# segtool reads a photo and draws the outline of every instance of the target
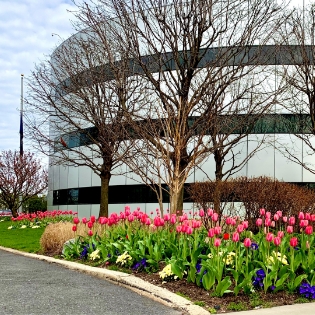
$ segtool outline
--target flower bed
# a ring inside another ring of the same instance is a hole
[[[35,228],[46,227],[49,223],[64,222],[72,222],[74,217],[77,213],[70,210],[69,211],[53,210],[54,211],[49,211],[41,212],[43,211],[38,211],[35,213],[26,214],[28,213],[21,213],[17,218],[11,217],[12,225],[7,228],[12,229],[22,228],[20,229],[29,228]]]
[[[315,298],[315,249],[313,227],[315,220],[315,215],[301,212],[297,217],[283,217],[280,210],[273,215],[261,208],[260,215],[256,222],[259,231],[254,234],[248,230],[248,222],[232,217],[220,217],[211,209],[198,211],[198,216],[183,214],[171,215],[167,213],[162,217],[159,213],[152,219],[139,209],[132,212],[127,206],[124,212],[113,214],[108,218],[103,217],[98,219],[92,216],[89,220],[74,218],[74,224],[72,228],[75,240],[67,245],[63,250],[63,254],[66,259],[80,259],[107,265],[116,265],[136,271],[159,272],[161,281],[175,281],[179,279],[192,283],[210,292],[215,296],[221,297],[226,294],[252,294],[256,292],[273,293],[279,292],[300,293],[302,297],[309,299]],[[86,235],[77,235],[78,224],[86,226]],[[164,270],[159,269],[162,261],[164,265]],[[205,224],[209,229],[205,229]]]

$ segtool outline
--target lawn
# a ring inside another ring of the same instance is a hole
[[[40,239],[45,229],[44,227],[36,229],[27,228],[23,229],[8,229],[8,227],[12,225],[12,221],[4,221],[0,223],[0,246],[11,248],[23,251],[32,253],[36,253],[40,251]]]

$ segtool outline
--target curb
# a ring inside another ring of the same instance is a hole
[[[69,269],[83,272],[90,275],[103,279],[130,289],[139,294],[154,300],[176,310],[181,311],[186,315],[209,315],[208,311],[201,307],[193,304],[188,300],[173,293],[163,288],[154,285],[132,275],[120,272],[94,267],[88,266],[74,262],[56,259],[48,256],[34,254],[20,251],[0,246],[0,249],[14,254],[18,254],[27,257],[61,265]]]

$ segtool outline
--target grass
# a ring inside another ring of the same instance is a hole
[[[227,307],[228,310],[237,311],[244,311],[248,309],[244,303],[240,302],[239,303],[231,302]]]
[[[41,250],[40,243],[40,239],[44,231],[44,228],[33,229],[29,228],[21,229],[13,229],[9,230],[8,227],[12,225],[12,221],[4,221],[0,223],[0,246],[11,248],[26,252],[33,253],[37,253]]]
[[[187,299],[188,300],[190,300],[189,296],[186,295],[180,292],[176,292],[177,295]]]

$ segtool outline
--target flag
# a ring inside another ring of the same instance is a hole
[[[23,116],[21,112],[20,119],[20,131],[19,129],[20,137],[20,155],[23,155]]]
[[[66,143],[63,139],[64,138],[60,137],[60,141],[62,145],[66,148],[67,148],[67,144]]]

